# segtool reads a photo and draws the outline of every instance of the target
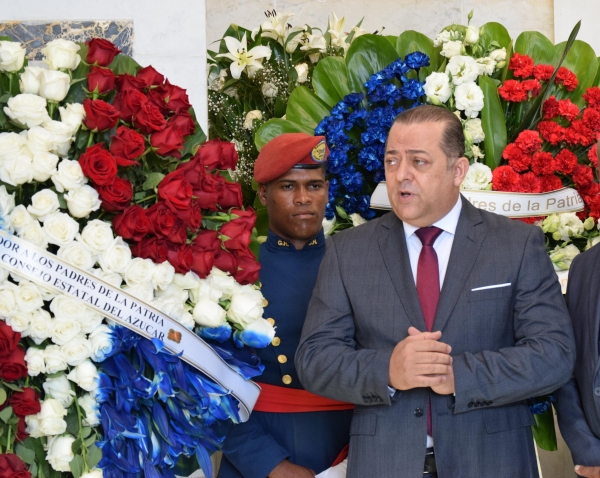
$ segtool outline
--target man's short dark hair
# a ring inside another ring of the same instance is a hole
[[[448,166],[451,167],[457,159],[464,156],[464,145],[465,139],[462,124],[459,118],[447,109],[442,107],[429,105],[424,105],[406,110],[395,117],[394,124],[401,124],[408,125],[419,124],[429,122],[441,122],[445,124],[444,131],[442,135],[440,147],[445,154],[448,160]]]

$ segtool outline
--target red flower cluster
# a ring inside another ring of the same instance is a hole
[[[0,454],[0,478],[31,478],[32,474],[27,470],[27,466],[17,455],[10,453],[5,454]]]
[[[21,337],[20,333],[16,332],[3,321],[0,321],[0,379],[4,380],[8,382],[13,382],[27,376],[27,367],[24,358],[25,351],[18,344]]]

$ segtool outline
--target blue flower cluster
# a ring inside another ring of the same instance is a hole
[[[98,443],[103,455],[99,465],[105,478],[145,478],[175,477],[174,467],[181,458],[195,457],[206,476],[212,476],[210,453],[217,450],[223,439],[217,429],[227,421],[239,422],[237,403],[227,390],[210,380],[166,349],[161,341],[156,339],[150,341],[123,327],[116,326],[114,330],[115,344],[111,353],[100,365],[98,399],[104,440]]]
[[[555,395],[546,395],[548,396],[532,398],[528,400],[528,403],[531,413],[535,415],[540,413],[540,415],[544,413],[551,408],[551,403],[555,402]]]
[[[364,219],[372,219],[376,212],[370,208],[370,197],[377,183],[384,179],[383,157],[387,136],[396,116],[407,108],[411,108],[423,104],[419,101],[424,96],[423,83],[417,80],[419,69],[429,65],[429,57],[421,52],[414,52],[406,56],[404,60],[400,58],[382,70],[372,75],[364,85],[366,90],[366,101],[363,93],[350,93],[334,106],[330,114],[321,121],[315,130],[315,134],[325,136],[331,153],[327,163],[327,170],[330,183],[329,200],[326,210],[326,219],[331,219],[335,216],[336,206],[341,206],[347,214],[359,213]]]

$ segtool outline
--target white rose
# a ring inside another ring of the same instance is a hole
[[[72,449],[72,445],[75,440],[76,439],[68,435],[66,436],[56,436],[48,441],[48,449],[46,459],[51,466],[55,471],[70,472],[70,463],[74,456]]]
[[[4,111],[11,119],[20,124],[29,128],[34,126],[38,126],[50,119],[46,107],[47,104],[45,99],[36,95],[25,93],[10,98]]]
[[[67,203],[67,206],[71,216],[78,218],[83,218],[88,216],[91,212],[99,209],[101,205],[98,192],[93,187],[86,185],[79,188],[69,191],[64,197]]]
[[[45,47],[41,51],[45,57],[44,62],[53,70],[65,69],[74,70],[79,64],[81,59],[78,53],[80,47],[74,42],[62,39],[58,39],[48,42]]]
[[[33,155],[32,165],[33,179],[40,182],[44,182],[57,172],[57,164],[59,159],[57,155],[49,152],[38,152]]]
[[[218,327],[224,323],[227,312],[217,303],[205,298],[201,298],[195,305],[193,311],[193,318],[196,324],[205,327]]]
[[[424,87],[424,91],[428,99],[432,104],[437,105],[444,103],[448,100],[452,92],[448,75],[445,73],[432,72],[426,79]]]
[[[152,305],[157,309],[162,312],[168,316],[173,318],[179,320],[185,311],[185,303],[179,300],[173,296],[165,296],[163,297],[159,297],[152,301]]]
[[[481,119],[476,118],[474,119],[468,119],[465,123],[465,135],[474,143],[479,143],[485,140],[485,136],[484,132],[482,128]]]
[[[73,133],[77,131],[81,125],[85,116],[85,110],[82,104],[78,103],[70,103],[63,107],[59,107],[61,121],[69,126],[73,132]]]
[[[335,216],[330,220],[324,218],[322,224],[324,231],[324,233],[325,237],[329,237],[331,233],[337,222]]]
[[[2,267],[0,267],[0,284],[7,280],[8,278],[9,273],[8,270]]]
[[[139,257],[132,259],[124,275],[124,279],[129,286],[150,283],[152,279],[156,266],[150,259],[143,259]]]
[[[81,331],[85,334],[88,334],[94,331],[97,327],[101,325],[103,321],[103,316],[99,313],[88,309],[85,316],[81,317],[80,318]]]
[[[572,236],[580,236],[584,231],[584,227],[583,222],[579,219],[575,213],[563,213],[558,216],[559,222],[557,232],[553,234],[553,238],[556,240],[568,241]]]
[[[54,315],[56,319],[63,319],[71,321],[79,321],[81,318],[86,316],[88,312],[90,312],[83,302],[75,298],[60,294],[55,297],[50,304],[50,310]]]
[[[98,362],[103,361],[113,348],[113,337],[112,330],[106,325],[103,324],[96,327],[96,329],[89,335],[89,339],[91,346],[91,352],[90,356],[93,361]]]
[[[465,42],[472,45],[476,43],[479,39],[479,28],[478,28],[474,26],[469,26],[466,28],[465,37]]]
[[[58,192],[63,192],[79,188],[89,181],[88,179],[83,173],[78,161],[63,159],[58,166],[57,172],[52,176],[52,180],[55,185]]]
[[[100,268],[96,268],[92,270],[94,276],[102,280],[115,287],[120,288],[122,284],[122,277],[119,273],[115,272],[107,271],[106,272]]]
[[[0,71],[7,72],[18,72],[23,67],[26,51],[19,42],[7,41],[0,41]]]
[[[27,153],[27,140],[26,136],[11,132],[2,132],[0,135],[0,166],[3,161],[17,158]]]
[[[15,231],[15,232],[19,233],[24,227],[32,223],[34,220],[29,213],[24,205],[21,204],[14,208],[9,217],[10,222]]]
[[[15,207],[15,193],[11,194],[8,193],[5,185],[0,185],[0,209],[4,215],[12,214],[11,213]]]
[[[19,310],[17,303],[16,292],[17,294],[17,286],[9,282],[4,282],[0,287],[0,318],[5,319],[17,313]]]
[[[50,189],[44,189],[34,194],[31,198],[31,203],[27,208],[28,212],[35,218],[42,222],[44,221],[47,216],[54,213],[59,210],[60,207],[57,194]]]
[[[48,245],[48,239],[43,229],[38,221],[32,219],[32,222],[22,227],[18,234],[19,237],[34,245],[43,249],[46,249]]]
[[[493,60],[497,62],[505,61],[506,59],[506,48],[502,47],[504,48],[497,49],[490,52],[489,57]]]
[[[182,303],[186,303],[189,298],[188,290],[182,288],[177,285],[172,283],[167,286],[164,290],[156,290],[155,294],[157,298],[173,298],[177,300]]]
[[[81,325],[79,320],[56,318],[53,325],[53,330],[51,338],[54,343],[58,345],[63,345],[75,338],[81,333]],[[65,361],[67,358],[65,355]]]
[[[101,253],[98,258],[98,262],[105,272],[116,272],[120,274],[124,274],[128,268],[132,260],[131,251],[129,245],[125,243],[121,237],[117,237],[108,248]]]
[[[32,315],[30,312],[25,312],[19,311],[13,315],[6,318],[6,324],[10,326],[13,330],[13,331],[21,333],[21,337],[27,337],[29,333],[29,326],[31,321]]]
[[[261,120],[262,118],[262,112],[259,110],[252,110],[247,113],[242,127],[248,130],[252,130],[253,128],[253,121],[254,119]]]
[[[81,363],[92,355],[92,343],[82,334],[73,338],[61,346],[66,361],[68,365],[73,366],[79,365]]]
[[[66,358],[61,348],[57,345],[50,345],[45,348],[44,353],[46,373],[51,374],[66,370],[67,368]]]
[[[443,44],[442,52],[441,50],[440,54],[447,58],[452,58],[461,54],[463,50],[463,43],[459,40],[454,41],[449,41]]]
[[[78,241],[74,241],[69,244],[60,248],[57,253],[58,257],[75,266],[85,271],[90,271],[96,262],[96,258],[86,245]]]
[[[294,67],[298,75],[297,83],[304,83],[307,81],[308,77],[308,73],[309,69],[307,64],[306,63],[302,63]]]
[[[25,360],[27,363],[28,374],[31,376],[36,376],[40,374],[40,373],[44,374],[46,373],[45,360],[45,351],[36,347],[28,347],[25,356]]]
[[[454,85],[459,85],[466,83],[474,82],[479,77],[479,67],[476,61],[472,57],[466,56],[455,56],[450,59],[446,67],[446,73],[450,74]]]
[[[222,291],[222,299],[226,300],[230,298],[236,289],[237,284],[234,278],[228,274],[220,270],[215,267],[213,267],[207,279],[210,285],[214,288]]]
[[[471,164],[467,174],[461,185],[461,189],[474,190],[484,190],[491,183],[492,177],[492,172],[489,166],[476,162]]]
[[[435,47],[443,46],[441,45],[451,40],[451,36],[450,31],[446,30],[445,30],[441,32],[440,32],[434,40],[433,43]]]
[[[550,254],[550,258],[556,271],[564,270],[568,270],[573,260],[576,256],[580,254],[579,250],[574,244],[570,244],[564,247],[556,246],[554,250]]]
[[[174,267],[167,261],[155,266],[152,278],[152,284],[154,289],[158,289],[165,290],[172,282],[174,277],[175,271]]]
[[[95,468],[90,471],[90,472],[82,474],[80,478],[103,478],[103,474],[101,469]],[[89,425],[92,426],[96,426],[94,425]]]
[[[350,215],[350,218],[354,227],[357,227],[367,222],[364,218],[357,213],[354,213]]]
[[[32,66],[26,66],[23,72],[20,76],[19,80],[20,88],[21,93],[26,93],[36,95],[38,95],[40,86],[40,78],[41,72],[46,69]]]
[[[58,399],[48,398],[41,402],[41,410],[37,415],[38,420],[40,420],[40,432],[47,436],[57,435],[65,432],[67,424],[63,417],[67,415],[67,411],[60,401]]]
[[[112,228],[110,224],[102,220],[94,219],[96,220],[89,221],[83,229],[79,238],[96,254],[100,254],[102,252],[107,250],[115,241]]]
[[[476,117],[483,107],[484,105],[484,96],[480,87],[476,83],[472,82],[470,83],[463,83],[456,87],[455,92],[456,108],[459,110],[463,110],[466,116],[472,118]]]
[[[40,429],[40,421],[37,417],[38,414],[25,416],[26,430],[30,437],[35,438],[39,438],[44,436]]]
[[[478,58],[476,61],[479,69],[478,73],[481,77],[481,75],[488,75],[488,76],[493,74],[497,63],[489,57],[485,57],[483,58]]]
[[[97,369],[93,363],[88,359],[75,367],[67,376],[68,379],[74,382],[83,389],[89,392],[96,389],[99,376],[98,377]]]
[[[31,313],[41,308],[44,304],[41,294],[37,285],[31,282],[22,280],[20,283],[15,294],[17,305],[20,311]]]
[[[227,316],[231,322],[238,324],[244,327],[262,317],[263,313],[263,308],[264,298],[259,290],[255,289],[252,285],[241,286],[241,290],[233,295],[231,299],[230,306],[227,312]]]
[[[78,403],[85,413],[86,417],[82,421],[84,426],[97,427],[100,423],[100,418],[99,407],[96,399],[89,393],[78,399]],[[102,476],[100,473],[100,477]]]
[[[206,299],[218,303],[221,298],[223,294],[222,290],[214,287],[211,284],[208,280],[203,279],[198,282],[197,287],[189,290],[190,299],[193,303],[197,303],[201,299]]]
[[[147,302],[151,302],[154,297],[154,290],[151,283],[147,282],[133,285],[125,285],[122,289],[126,292],[142,301]]]
[[[39,96],[40,96],[50,101],[60,102],[65,98],[69,90],[71,80],[69,75],[60,71],[52,70],[43,70],[40,75],[40,83]]]
[[[65,246],[75,239],[74,238],[79,231],[79,224],[67,214],[59,212],[55,212],[47,216],[45,219],[43,228],[49,243],[61,246]]]
[[[59,376],[54,378],[48,377],[43,384],[43,388],[46,394],[46,397],[50,396],[54,399],[58,400],[65,409],[69,407],[74,402],[75,393],[72,389],[71,385],[65,374]]]
[[[11,185],[16,186],[31,182],[33,178],[32,163],[31,157],[27,155],[23,155],[9,160],[5,160],[0,166],[0,180]]]
[[[189,311],[185,311],[178,320],[183,326],[189,329],[193,329],[195,325],[195,320],[194,322],[193,316]]]
[[[41,308],[32,313],[29,329],[29,337],[38,345],[51,336],[53,331],[54,323],[49,313]]]
[[[196,288],[201,280],[198,275],[193,272],[194,271],[190,271],[184,275],[178,273],[174,274],[173,283],[183,289],[191,289]]]
[[[27,146],[33,155],[36,153],[41,152],[45,153],[49,152],[52,146],[53,142],[53,135],[42,126],[36,126],[29,129],[26,133],[27,142]]]
[[[53,135],[53,142],[51,152],[61,157],[67,157],[73,138],[74,133],[71,126],[65,123],[58,121],[46,121],[44,124],[45,129]]]
[[[278,94],[278,90],[276,86],[272,83],[271,82],[267,82],[262,84],[261,90],[264,97],[269,98],[273,98],[277,96]]]
[[[589,239],[588,238],[588,242],[586,246],[586,250],[600,243],[600,236],[596,236],[596,237]],[[8,324],[8,321],[7,322]]]

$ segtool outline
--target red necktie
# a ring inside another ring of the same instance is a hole
[[[440,288],[438,258],[435,250],[433,246],[434,242],[443,231],[439,228],[431,226],[424,228],[420,228],[415,232],[422,244],[422,249],[420,253],[418,263],[416,287],[424,318],[426,327],[428,331],[432,330],[435,316],[440,294]],[[432,437],[432,428],[431,407],[429,403],[428,409],[427,426],[427,434]]]

